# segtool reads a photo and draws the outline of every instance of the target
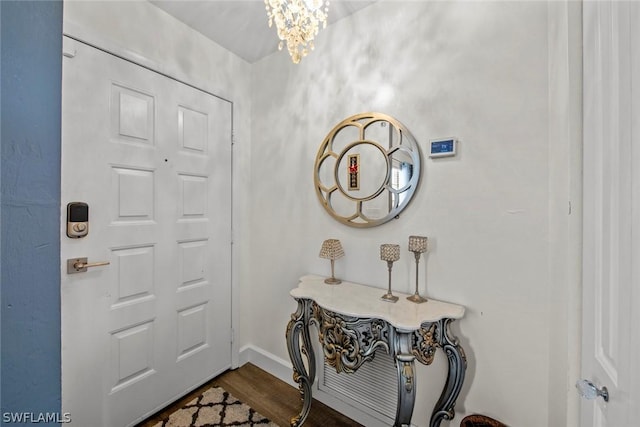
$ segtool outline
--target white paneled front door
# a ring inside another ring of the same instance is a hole
[[[71,415],[72,425],[114,427],[130,425],[230,367],[231,359],[231,103],[76,41],[65,37],[63,70],[62,225],[62,409]],[[66,205],[75,201],[86,202],[89,208],[89,234],[76,240],[66,236]],[[75,274],[67,274],[67,259],[86,257],[88,262],[110,262]]]
[[[637,411],[638,370],[635,366],[640,343],[636,311],[640,276],[640,152],[640,6],[637,2],[590,1],[584,3],[584,201],[583,314],[582,389],[581,426],[624,427],[639,424],[632,411]]]

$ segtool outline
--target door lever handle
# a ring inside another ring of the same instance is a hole
[[[67,273],[70,274],[85,272],[90,268],[93,267],[109,265],[111,263],[107,261],[89,263],[87,257],[81,257],[79,258],[67,259]]]
[[[605,402],[609,402],[609,396],[608,389],[604,386],[599,389],[590,381],[583,379],[576,382],[576,387],[581,397],[591,400],[601,396]]]

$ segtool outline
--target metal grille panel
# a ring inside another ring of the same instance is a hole
[[[378,350],[375,354],[374,359],[364,364],[354,373],[337,373],[336,369],[324,362],[323,377],[319,387],[323,391],[347,403],[356,402],[374,413],[390,418],[391,420],[395,419],[398,392],[397,387],[397,374],[393,359],[383,351]]]

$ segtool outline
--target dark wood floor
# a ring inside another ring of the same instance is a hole
[[[298,414],[302,405],[299,390],[280,380],[257,367],[249,363],[236,370],[228,371],[210,381],[178,401],[141,423],[136,427],[150,427],[181,407],[208,388],[214,385],[220,386],[233,395],[278,425],[284,427],[289,426],[290,418]],[[328,407],[320,402],[314,400],[305,427],[361,427],[361,425]]]

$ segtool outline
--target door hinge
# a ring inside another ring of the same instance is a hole
[[[230,332],[231,345],[232,344],[235,342],[235,330],[232,328]]]

